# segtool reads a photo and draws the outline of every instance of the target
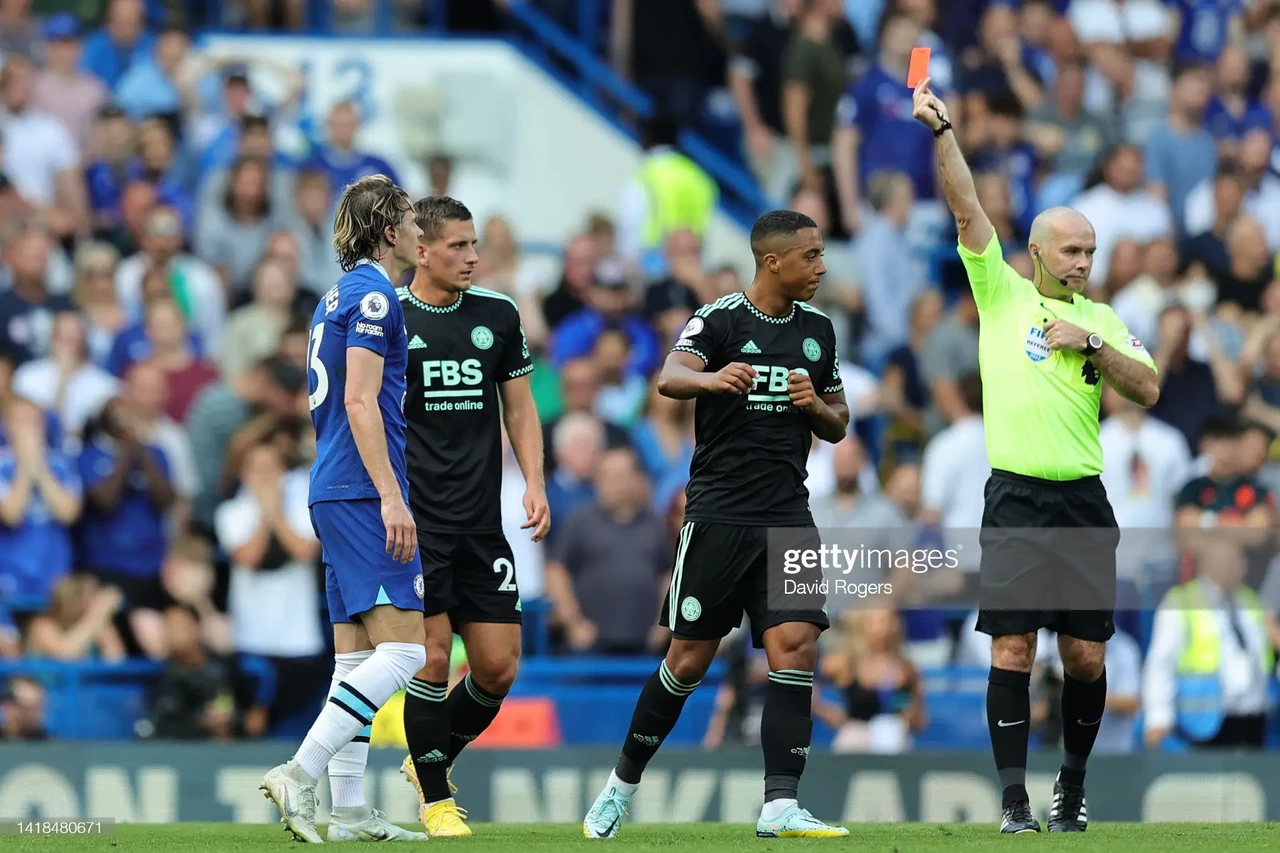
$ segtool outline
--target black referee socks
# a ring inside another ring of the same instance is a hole
[[[986,701],[987,716],[994,758],[1003,792],[1002,805],[1029,799],[1025,785],[1030,723],[1030,674],[993,667],[989,671]]]
[[[615,772],[620,780],[629,784],[638,784],[645,768],[676,724],[687,699],[701,683],[685,684],[676,679],[664,661],[646,683],[640,694]]]
[[[1061,701],[1063,728],[1064,760],[1060,775],[1063,782],[1075,785],[1084,785],[1085,765],[1094,745],[1105,710],[1107,690],[1106,670],[1104,666],[1099,677],[1093,682],[1081,682],[1065,672]]]

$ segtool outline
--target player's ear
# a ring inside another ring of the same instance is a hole
[[[429,255],[428,250],[422,241],[418,241],[416,245],[416,261],[418,265],[429,266]]]
[[[780,259],[778,255],[773,253],[769,253],[764,256],[764,264],[769,271],[775,274],[779,273],[780,263]]]

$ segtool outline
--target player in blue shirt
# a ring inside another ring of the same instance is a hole
[[[316,827],[316,781],[329,767],[333,805],[327,840],[425,840],[425,835],[400,829],[365,803],[361,776],[374,714],[393,695],[403,688],[426,663],[422,614],[423,583],[414,518],[408,508],[404,405],[408,353],[403,311],[391,283],[416,264],[418,229],[408,195],[387,177],[374,174],[349,185],[336,209],[333,245],[345,274],[325,296],[313,314],[308,362],[310,408],[317,438],[317,457],[311,472],[310,502],[312,522],[322,547],[328,605],[334,629],[335,672],[328,701],[292,760],[267,772],[260,787],[277,806],[289,831],[301,842],[323,843]]]

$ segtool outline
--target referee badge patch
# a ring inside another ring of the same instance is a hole
[[[1034,325],[1028,331],[1024,346],[1027,357],[1034,362],[1041,362],[1048,358],[1051,353],[1050,347],[1047,341],[1047,335],[1041,327]]]

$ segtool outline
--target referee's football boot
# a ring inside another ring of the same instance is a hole
[[[1067,783],[1058,778],[1055,782],[1052,805],[1048,823],[1049,832],[1086,832],[1088,822],[1084,787]]]
[[[293,759],[286,763],[273,768],[265,775],[260,786],[266,798],[272,801],[279,808],[285,828],[299,841],[305,843],[324,843],[316,827],[316,785]]]
[[[615,786],[609,785],[598,796],[584,819],[583,832],[585,838],[613,838],[617,836],[623,821],[629,810],[631,796],[623,793]]]
[[[1040,825],[1033,813],[1027,800],[1021,800],[1012,802],[1004,806],[1000,830],[1001,834],[1012,834],[1039,833],[1041,829]]]
[[[766,838],[827,837],[843,837],[850,833],[843,827],[827,825],[813,816],[809,811],[794,803],[789,806],[775,819],[766,821],[762,815],[757,823],[757,837]]]
[[[420,841],[429,840],[425,833],[406,830],[391,822],[384,813],[375,809],[368,810],[365,815],[352,818],[339,814],[336,808],[331,816],[327,829],[328,842],[387,842]]]

